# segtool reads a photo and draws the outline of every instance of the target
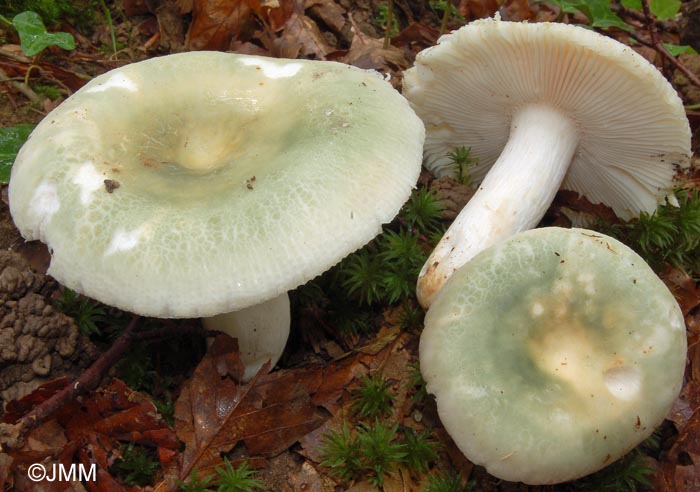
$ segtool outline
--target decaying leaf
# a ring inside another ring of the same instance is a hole
[[[273,32],[277,32],[284,28],[285,24],[294,12],[303,12],[303,7],[298,0],[251,0],[249,3],[256,16],[260,19],[265,26]]]
[[[693,278],[685,272],[676,268],[670,268],[662,274],[662,278],[673,294],[679,304],[684,315],[688,315],[691,311],[700,305],[700,289]]]
[[[227,50],[233,40],[239,38],[250,21],[252,11],[249,0],[241,0],[233,2],[225,0],[194,0],[192,4],[192,20],[186,38],[186,48],[190,50]]]
[[[329,44],[314,21],[306,15],[295,13],[285,22],[283,34],[273,40],[274,50],[275,54],[280,57],[293,59],[301,57],[322,60],[334,49]]]
[[[185,479],[195,468],[203,477],[223,462],[222,453],[226,453],[242,442],[250,455],[267,457],[280,453],[322,422],[323,418],[317,411],[304,385],[298,385],[285,381],[283,385],[273,387],[265,380],[267,376],[259,376],[246,385],[240,385],[230,369],[238,365],[238,350],[235,341],[225,336],[219,336],[198,366],[191,380],[186,383],[175,406],[176,427],[178,435],[185,445],[181,480]],[[279,380],[272,376],[271,381]]]
[[[336,34],[341,34],[346,23],[346,10],[333,0],[307,0],[305,3],[305,7],[310,9],[310,13],[316,18],[320,19],[324,24]]]
[[[85,482],[89,492],[128,491],[132,489],[121,484],[111,476],[110,468],[119,455],[122,441],[151,447],[157,450],[165,476],[177,461],[178,442],[173,431],[169,428],[152,403],[146,396],[131,390],[122,382],[115,379],[107,386],[84,396],[81,400],[68,403],[50,419],[30,431],[21,448],[6,454],[12,462],[12,478],[16,492],[31,491],[63,492],[73,486],[68,482],[33,482],[27,478],[27,468],[35,463],[58,464],[68,467],[77,460],[88,470],[93,464],[96,468],[96,480]],[[61,388],[62,384],[48,383],[16,405],[13,411],[16,418],[19,408],[27,408],[28,404],[38,404]],[[7,462],[8,458],[4,458],[0,463]]]

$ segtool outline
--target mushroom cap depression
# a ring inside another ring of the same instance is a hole
[[[420,343],[420,366],[429,392],[435,395],[441,421],[459,448],[472,462],[485,466],[489,473],[502,479],[533,484],[548,484],[571,480],[593,472],[613,462],[650,435],[663,420],[681,390],[686,356],[686,335],[683,315],[671,292],[638,255],[617,240],[585,229],[543,228],[521,233],[480,253],[448,279],[428,311]]]
[[[21,150],[12,169],[9,193],[12,217],[24,238],[44,241],[53,253],[49,273],[69,288],[128,311],[159,317],[198,317],[233,311],[277,296],[313,278],[374,237],[391,220],[409,196],[420,172],[424,128],[405,99],[377,74],[338,63],[278,59],[213,52],[198,52],[172,55],[128,65],[95,78],[46,117]]]
[[[581,133],[580,142],[561,187],[581,193],[594,203],[606,203],[622,218],[629,219],[643,211],[652,212],[671,189],[677,166],[688,167],[690,158],[690,130],[682,103],[675,91],[657,69],[629,47],[585,28],[557,23],[519,23],[487,19],[473,22],[441,38],[438,44],[419,53],[414,67],[405,72],[404,93],[426,126],[425,166],[439,176],[454,173],[454,165],[446,154],[461,146],[469,146],[480,163],[468,170],[476,183],[480,182],[501,153],[510,135],[512,114],[526,103],[545,103],[569,116]]]

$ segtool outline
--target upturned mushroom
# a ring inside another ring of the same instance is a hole
[[[110,305],[142,315],[161,317],[208,317],[256,306],[255,320],[233,336],[241,338],[262,333],[263,340],[274,336],[264,330],[282,331],[273,355],[263,352],[265,358],[279,356],[289,329],[289,308],[285,293],[321,273],[380,233],[382,224],[390,221],[407,199],[418,178],[425,129],[404,98],[376,73],[333,62],[286,60],[212,52],[195,52],[166,56],[128,65],[97,77],[55,109],[37,127],[19,153],[12,170],[9,192],[11,214],[21,234],[28,240],[40,239],[49,246],[52,256],[49,273],[65,286]]]
[[[650,212],[671,192],[677,168],[690,165],[690,131],[681,100],[659,71],[631,48],[585,28],[555,23],[518,23],[491,19],[475,21],[440,39],[439,44],[418,54],[415,66],[405,73],[403,92],[426,125],[425,166],[439,176],[456,172],[447,154],[458,147],[469,146],[479,164],[469,170],[479,188],[432,253],[420,274],[416,294],[425,308],[453,272],[481,250],[520,231],[532,228],[539,223],[560,187],[578,192],[594,203],[606,203],[620,218],[629,219],[643,211]]]
[[[637,254],[613,238],[583,229],[542,228],[524,232],[483,251],[452,275],[427,312],[420,344],[420,366],[429,392],[435,395],[440,419],[459,448],[474,463],[485,466],[489,473],[502,479],[533,484],[550,484],[575,479],[607,466],[648,437],[667,415],[681,388],[686,358],[686,335],[683,315],[671,292]]]

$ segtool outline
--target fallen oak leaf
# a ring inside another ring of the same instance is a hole
[[[234,378],[229,375],[232,367],[240,367],[240,362],[236,363],[236,359],[240,360],[237,341],[225,335],[218,335],[207,353],[195,369],[192,378],[185,383],[175,404],[175,425],[178,438],[185,443],[182,468],[179,479],[185,481],[195,467],[201,473],[206,469],[222,463],[221,453],[229,451],[237,441],[236,436],[225,436],[228,421],[237,407],[245,398],[258,376],[245,386],[240,385]],[[261,368],[261,373],[269,369],[269,362]]]
[[[223,462],[221,454],[228,452],[241,442],[245,445],[248,455],[270,457],[280,453],[321,426],[327,418],[317,410],[319,405],[333,410],[351,381],[367,371],[367,367],[379,356],[374,354],[357,353],[325,366],[282,371],[258,376],[245,387],[237,384],[228,369],[222,370],[220,359],[234,365],[232,356],[238,357],[237,346],[232,338],[220,335],[195,370],[193,376],[185,385],[175,405],[176,428],[178,436],[185,444],[183,466],[179,479],[184,481],[195,468],[200,476],[206,475]],[[385,351],[389,353],[390,347],[386,346]]]
[[[248,453],[254,456],[272,457],[287,449],[302,437],[321,425],[325,419],[317,410],[306,392],[301,391],[297,397],[289,401],[268,405],[261,408],[247,408],[240,407],[235,411],[226,429],[237,438],[237,442],[244,442]],[[225,440],[230,440],[230,436],[221,435]]]

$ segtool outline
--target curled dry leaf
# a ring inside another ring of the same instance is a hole
[[[305,4],[309,9],[311,15],[315,18],[319,19],[331,30],[336,34],[341,34],[347,21],[346,16],[347,11],[335,1],[331,0],[307,0]]]
[[[250,0],[249,4],[256,15],[262,22],[265,26],[273,32],[277,32],[284,28],[285,24],[295,11],[303,11],[303,7],[299,4],[298,0]]]
[[[58,463],[68,466],[76,460],[88,469],[95,464],[97,480],[86,483],[87,490],[98,492],[132,490],[113,479],[109,469],[119,455],[122,442],[131,442],[157,449],[165,477],[178,461],[171,459],[176,456],[179,445],[174,433],[168,426],[148,397],[131,390],[122,382],[115,379],[110,384],[87,395],[79,401],[71,402],[58,411],[53,418],[31,430],[24,440],[24,446],[7,454],[12,461],[11,471],[16,492],[37,491],[37,483],[27,480],[27,467],[37,462]],[[65,381],[57,383],[48,383],[23,399],[13,408],[13,418],[21,418],[20,409],[27,409],[45,400],[61,389]],[[63,488],[52,488],[50,481],[43,490],[57,492],[65,490],[68,483],[56,481],[53,485],[61,483]]]
[[[307,58],[314,58],[322,61],[333,49],[326,40],[316,23],[309,17],[305,15],[301,15],[294,12],[284,25],[284,30],[281,36],[271,41],[274,47],[273,51],[278,57],[295,59],[300,57]]]
[[[193,50],[227,50],[234,39],[238,39],[250,21],[252,11],[249,0],[242,0],[233,2],[225,0],[194,0],[192,4],[192,20],[186,38],[186,49]]]
[[[688,315],[689,313],[700,305],[700,289],[693,278],[684,271],[676,268],[670,268],[662,274],[662,278],[673,294],[679,304],[684,315]]]
[[[339,61],[365,69],[371,69],[381,71],[386,73],[401,71],[409,67],[409,62],[404,52],[392,45],[385,49],[383,39],[376,39],[361,33],[358,28],[355,28],[355,33],[349,51],[339,58]]]

